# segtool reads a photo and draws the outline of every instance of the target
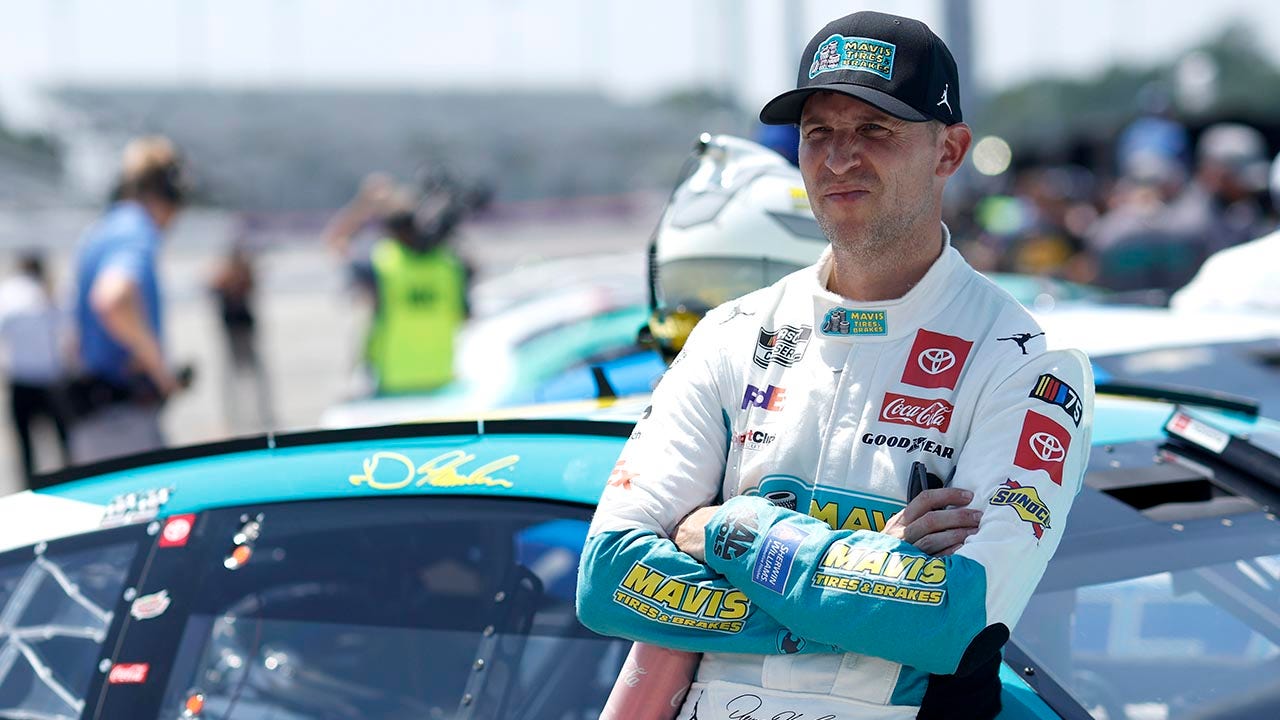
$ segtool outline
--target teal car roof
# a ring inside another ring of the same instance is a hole
[[[161,515],[197,512],[216,507],[241,504],[355,497],[440,494],[512,497],[595,504],[633,422],[554,420],[501,420],[403,425],[270,436],[148,454],[59,473],[52,479],[65,481],[42,490],[38,494],[105,506],[124,494],[168,489]]]
[[[643,396],[507,410],[504,415],[521,419],[495,419],[398,425],[265,436],[199,446],[169,449],[66,470],[50,477],[56,483],[42,490],[0,498],[0,551],[117,524],[233,506],[306,500],[436,495],[517,498],[595,505],[635,421],[642,416],[650,398]],[[1175,406],[1164,403],[1102,396],[1095,404],[1093,439],[1094,447],[1160,439]],[[1191,414],[1229,432],[1280,437],[1280,422],[1195,408]]]

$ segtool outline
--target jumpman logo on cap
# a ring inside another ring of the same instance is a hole
[[[944,85],[944,89],[942,93],[940,101],[935,105],[938,106],[944,105],[947,107],[948,113],[954,114],[949,104],[948,99],[949,83]]]

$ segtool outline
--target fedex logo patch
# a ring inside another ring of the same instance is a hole
[[[1055,484],[1062,485],[1063,466],[1070,444],[1071,436],[1062,426],[1050,419],[1031,410],[1027,410],[1015,455],[1014,464],[1027,470],[1044,470]]]
[[[763,390],[753,385],[748,384],[740,408],[744,410],[750,407],[759,407],[769,411],[777,411],[782,409],[786,393],[785,389],[775,386],[769,385]]]
[[[902,377],[902,382],[919,387],[954,389],[972,347],[973,343],[962,338],[920,329],[910,352]]]

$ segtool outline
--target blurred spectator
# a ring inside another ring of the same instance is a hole
[[[157,264],[162,234],[173,223],[184,204],[187,192],[178,151],[168,138],[148,137],[132,140],[124,150],[118,199],[80,241],[76,258],[75,318],[79,332],[79,360],[83,374],[72,383],[68,396],[75,416],[70,429],[71,459],[79,464],[164,446],[159,413],[163,401],[189,383],[189,373],[174,373],[167,364],[163,349],[162,310]]]
[[[1280,314],[1280,230],[1274,230],[1261,238],[1219,251],[1209,258],[1191,282],[1172,297],[1171,305],[1174,309],[1256,311]],[[1280,208],[1280,155],[1276,155],[1271,167],[1270,183],[1273,205]]]
[[[1208,127],[1201,136],[1197,146],[1197,167],[1191,183],[1170,208],[1170,222],[1176,227],[1182,227],[1196,235],[1204,257],[1218,250],[1236,245],[1258,236],[1267,229],[1263,227],[1265,213],[1258,196],[1267,188],[1267,147],[1262,134],[1252,127],[1231,123],[1221,123]]]
[[[356,197],[334,217],[326,230],[327,242],[349,261],[357,283],[373,301],[372,317],[364,351],[364,361],[379,395],[431,391],[454,380],[454,339],[468,315],[467,298],[470,270],[446,243],[459,221],[469,209],[468,193],[441,176],[433,176],[431,192],[421,194],[396,185],[386,176],[375,174],[367,177]],[[385,234],[367,251],[352,252],[351,241],[360,228],[373,220],[380,223]]]
[[[1019,193],[1027,208],[1026,224],[1013,237],[1002,259],[1001,269],[1010,272],[1055,277],[1080,282],[1092,279],[1092,272],[1080,264],[1085,245],[1084,235],[1097,217],[1091,202],[1095,182],[1091,172],[1079,166],[1051,166],[1032,170],[1024,174],[1019,184]]]
[[[1113,194],[1110,209],[1090,232],[1089,247],[1097,261],[1097,284],[1118,291],[1152,290],[1167,294],[1187,283],[1211,252],[1240,243],[1260,232],[1265,213],[1256,196],[1265,186],[1265,142],[1258,130],[1239,124],[1222,123],[1206,128],[1199,141],[1194,175],[1185,186],[1176,144],[1149,144],[1122,152],[1119,162],[1123,176]]]
[[[1095,266],[1093,282],[1109,289],[1120,291],[1136,291],[1152,289],[1170,290],[1180,285],[1195,271],[1203,257],[1203,251],[1196,248],[1197,240],[1189,228],[1176,226],[1170,218],[1170,203],[1184,188],[1185,174],[1175,159],[1155,153],[1143,152],[1124,158],[1121,163],[1122,176],[1118,179],[1108,198],[1106,211],[1086,234],[1087,246]]]
[[[3,365],[8,378],[11,416],[19,441],[24,474],[29,484],[35,472],[32,426],[33,421],[43,417],[52,423],[59,439],[62,465],[67,462],[67,434],[61,395],[62,385],[66,378],[63,357],[66,324],[64,315],[55,307],[40,255],[32,253],[20,258],[17,273],[0,282],[0,350],[3,354]]]
[[[234,432],[269,430],[275,425],[269,382],[257,347],[255,301],[255,280],[253,264],[241,237],[218,266],[210,283],[210,288],[218,302],[219,312],[227,343],[228,361],[225,367],[223,400],[227,426]],[[255,409],[256,417],[251,419],[243,417],[246,395]]]

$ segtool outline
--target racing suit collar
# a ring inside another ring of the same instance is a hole
[[[826,289],[832,270],[832,252],[829,246],[807,273],[814,300],[813,306],[815,334],[824,339],[844,342],[861,341],[890,341],[908,336],[945,309],[948,302],[969,279],[959,272],[968,265],[952,246],[949,228],[943,223],[943,248],[941,254],[921,280],[902,297],[890,300],[870,302],[855,302]]]

